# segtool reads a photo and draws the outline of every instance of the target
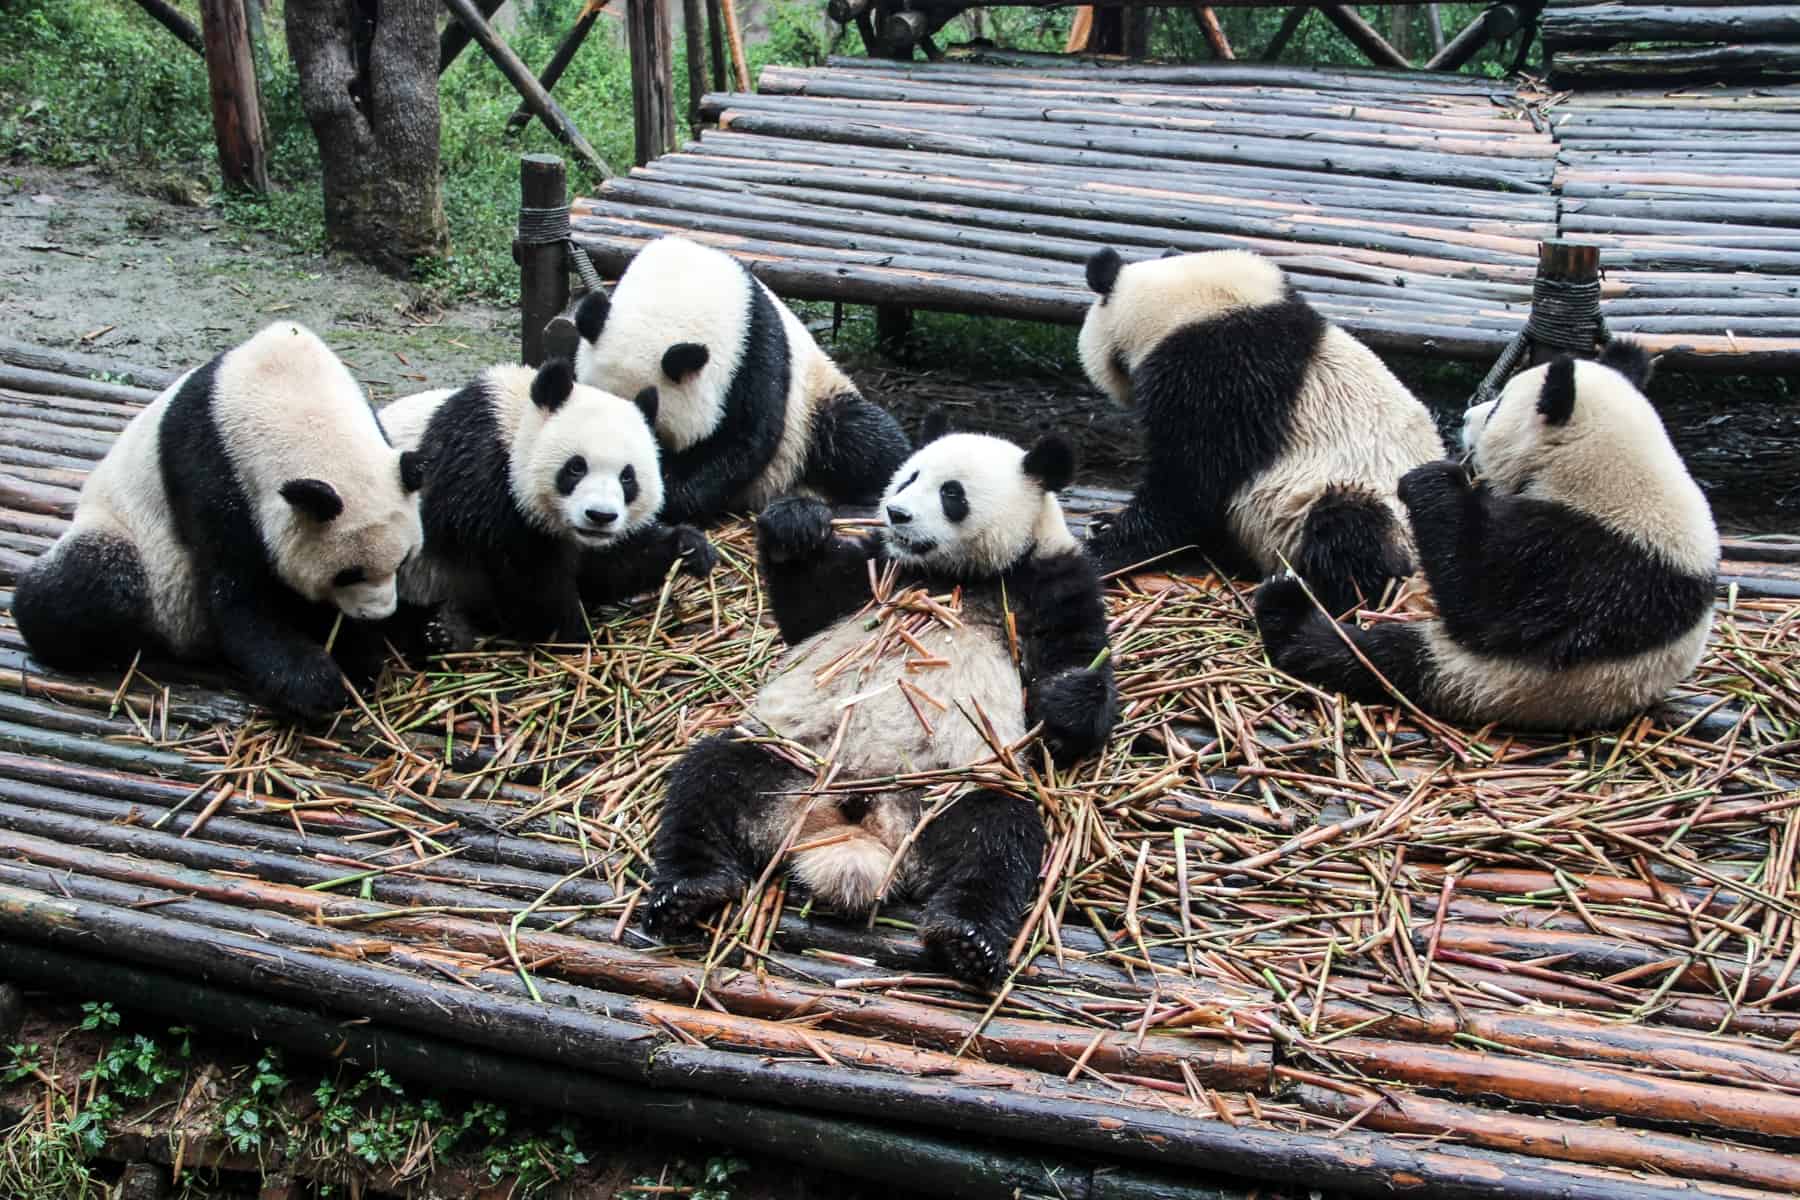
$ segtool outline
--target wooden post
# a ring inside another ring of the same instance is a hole
[[[1424,8],[1432,51],[1434,55],[1442,52],[1445,46],[1445,38],[1438,4],[1426,4]]]
[[[876,339],[878,351],[889,357],[899,357],[903,351],[912,326],[913,310],[905,305],[884,305],[876,305]]]
[[[674,117],[672,67],[672,38],[666,0],[627,0],[627,31],[632,80],[635,151],[636,163],[641,166],[674,149]]]
[[[706,59],[703,26],[703,12],[701,0],[683,0],[684,41],[688,87],[688,118],[690,130],[697,128],[700,121],[700,101],[706,90]]]
[[[521,358],[526,365],[539,366],[544,358],[543,333],[550,320],[562,312],[570,297],[564,240],[538,242],[515,241],[515,258],[520,268],[521,294]],[[521,158],[521,209],[557,209],[568,205],[564,160],[555,155],[528,155]]]
[[[1135,60],[1146,58],[1148,54],[1148,44],[1151,14],[1151,10],[1141,5],[1133,5],[1126,8],[1124,18],[1124,53],[1126,57]]]
[[[21,1024],[23,1016],[23,1000],[19,989],[14,983],[0,983],[0,1043],[10,1043],[14,1041]]]
[[[227,187],[262,194],[269,189],[256,73],[243,0],[201,0],[201,13],[215,135],[221,170]]]
[[[1400,56],[1410,61],[1411,53],[1411,25],[1414,13],[1413,5],[1396,5],[1389,11],[1389,42]]]
[[[717,92],[727,91],[726,54],[724,46],[724,25],[720,0],[705,0],[710,68],[712,89]],[[866,46],[866,52],[873,54],[873,48]]]
[[[1560,353],[1575,352],[1591,356],[1599,340],[1601,314],[1596,289],[1590,311],[1564,298],[1555,303],[1553,316],[1545,302],[1543,285],[1597,285],[1599,279],[1600,249],[1596,246],[1556,239],[1540,243],[1533,311],[1527,329],[1530,336],[1532,365],[1547,361]],[[1557,332],[1564,334],[1561,345],[1546,338],[1547,316]]]

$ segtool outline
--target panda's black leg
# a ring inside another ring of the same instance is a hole
[[[1392,511],[1374,494],[1358,490],[1331,488],[1309,508],[1298,548],[1290,566],[1305,581],[1329,611],[1340,616],[1360,604],[1376,604],[1390,580],[1407,576],[1413,568]]]
[[[868,506],[876,504],[897,470],[912,452],[911,442],[893,415],[858,395],[844,394],[829,401],[813,414],[813,437],[802,480],[836,504]]]
[[[670,526],[657,523],[635,534],[618,545],[604,550],[583,551],[577,571],[581,598],[586,605],[605,603],[660,589],[670,568],[679,561],[684,573],[696,578],[706,578],[717,564],[717,554],[703,532],[689,525]]]
[[[1096,518],[1090,528],[1086,541],[1087,552],[1102,574],[1110,574],[1157,557],[1194,541],[1188,530],[1189,523],[1165,503],[1150,499],[1142,488],[1126,508],[1115,516]]]
[[[222,659],[245,676],[257,698],[275,709],[308,720],[322,720],[341,710],[347,701],[340,670],[322,644],[303,633],[299,599],[277,590],[277,584],[217,572],[204,582]]]
[[[920,890],[925,906],[922,936],[928,948],[958,978],[980,986],[992,985],[1005,971],[1008,952],[1033,895],[1047,840],[1036,807],[1021,798],[986,789],[962,794],[933,816],[920,834],[912,854],[925,870]]]
[[[1428,708],[1433,672],[1427,643],[1417,623],[1386,623],[1366,629],[1332,620],[1318,609],[1294,576],[1279,576],[1260,585],[1254,599],[1255,616],[1270,661],[1282,672],[1326,690],[1336,691],[1362,703],[1385,703],[1393,700],[1383,678],[1409,700]]]
[[[566,556],[559,555],[549,561],[517,564],[514,570],[496,574],[494,590],[503,635],[521,643],[586,641],[589,634],[576,574],[576,563]]]
[[[770,815],[785,806],[783,793],[804,785],[804,776],[757,745],[728,735],[715,735],[692,746],[671,771],[652,852],[653,876],[643,914],[645,929],[656,937],[681,935],[708,914],[736,900],[764,864],[757,858],[771,849],[757,833],[769,824]]]
[[[147,578],[135,547],[124,539],[95,532],[68,535],[27,571],[16,584],[12,607],[13,616],[34,657],[46,664],[68,670],[128,665],[136,653],[157,641],[149,631],[149,596]]]

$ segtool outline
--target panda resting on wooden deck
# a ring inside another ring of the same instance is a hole
[[[1255,614],[1272,663],[1293,676],[1368,703],[1392,698],[1381,679],[1426,711],[1460,722],[1527,728],[1577,729],[1618,724],[1661,698],[1694,671],[1704,651],[1711,625],[1720,547],[1712,514],[1644,394],[1652,365],[1641,347],[1615,339],[1596,363],[1563,357],[1513,377],[1498,398],[1469,410],[1463,435],[1477,479],[1453,461],[1416,467],[1399,484],[1436,618],[1362,628],[1333,621],[1317,609],[1294,578],[1269,580],[1257,592]]]
[[[579,303],[575,319],[581,340],[575,360],[580,381],[625,396],[656,386],[662,399],[655,420],[666,487],[664,519],[699,523],[732,512],[753,511],[800,488],[838,504],[872,505],[912,446],[894,417],[862,396],[788,308],[738,261],[714,248],[672,236],[650,242],[634,257],[610,296],[592,292]]]
[[[386,650],[379,624],[397,612],[397,571],[422,543],[417,492],[425,476],[420,458],[392,447],[358,382],[323,342],[302,326],[282,321],[180,378],[134,418],[86,479],[71,526],[18,582],[12,612],[33,655],[48,665],[75,670],[126,665],[139,653],[220,659],[243,675],[257,699],[289,715],[316,720],[338,711],[347,701],[339,665],[365,679],[378,673]],[[333,661],[323,645],[340,618]]]
[[[522,642],[585,640],[589,634],[583,605],[617,599],[658,587],[672,564],[703,578],[717,559],[703,534],[689,526],[666,526],[657,519],[665,497],[652,428],[659,407],[656,388],[645,388],[631,401],[577,382],[568,359],[551,359],[542,368],[496,365],[459,390],[437,390],[393,401],[381,413],[397,444],[420,452],[431,466],[421,502],[425,546],[400,572],[401,598],[423,608],[447,607],[445,626],[435,631],[439,641],[456,640],[444,630],[470,621]]]
[[[988,984],[1002,972],[1040,869],[1046,837],[1033,803],[996,790],[966,789],[925,813],[925,786],[865,784],[892,776],[966,768],[994,755],[974,718],[985,718],[1000,745],[1016,744],[1034,727],[1057,760],[1072,760],[1102,747],[1115,721],[1116,702],[1099,579],[1067,527],[1055,494],[1073,475],[1073,453],[1059,437],[1046,437],[1029,452],[995,437],[945,433],[934,423],[922,448],[899,467],[882,500],[883,527],[876,538],[835,533],[829,508],[814,498],[787,498],[767,508],[758,521],[759,555],[771,607],[790,650],[757,696],[739,731],[702,740],[674,767],[654,847],[654,878],[644,915],[653,933],[677,934],[738,897],[784,847],[793,847],[792,874],[820,900],[850,912],[865,911],[890,891],[912,894],[925,905],[922,938],[953,973],[969,982]],[[884,594],[891,599],[920,584],[934,595],[961,588],[961,609],[950,621],[926,616],[910,642],[882,631],[908,613],[871,602],[871,565],[894,575]],[[826,789],[814,792],[814,774],[764,744],[771,733],[798,744],[831,764]],[[1009,611],[1017,631],[1018,663],[1006,629]]]

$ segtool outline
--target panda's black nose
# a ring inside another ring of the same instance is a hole
[[[593,508],[585,509],[585,516],[592,525],[599,526],[605,526],[614,523],[618,518],[619,514],[613,511]]]
[[[897,506],[889,506],[886,510],[889,522],[894,525],[902,525],[910,523],[912,519],[910,512]]]

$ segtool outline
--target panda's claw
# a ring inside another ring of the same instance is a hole
[[[829,544],[831,537],[831,509],[821,500],[808,496],[791,496],[779,499],[768,505],[757,518],[758,542],[771,561],[780,562],[800,560],[816,555]]]
[[[655,879],[650,886],[649,895],[641,910],[644,930],[652,936],[665,941],[685,934],[695,928],[704,917],[732,902],[742,891],[745,881],[721,872],[693,878]]]
[[[717,552],[703,532],[691,525],[679,525],[674,530],[676,554],[681,563],[682,574],[698,579],[705,579],[715,568],[718,561]]]
[[[922,933],[924,943],[955,978],[978,987],[991,988],[1003,974],[1007,966],[1005,950],[991,935],[989,931],[974,922],[956,919],[940,919],[927,924]]]
[[[271,706],[309,722],[321,722],[335,715],[345,707],[349,700],[338,665],[321,651],[316,659],[287,674],[274,684],[266,698]]]

